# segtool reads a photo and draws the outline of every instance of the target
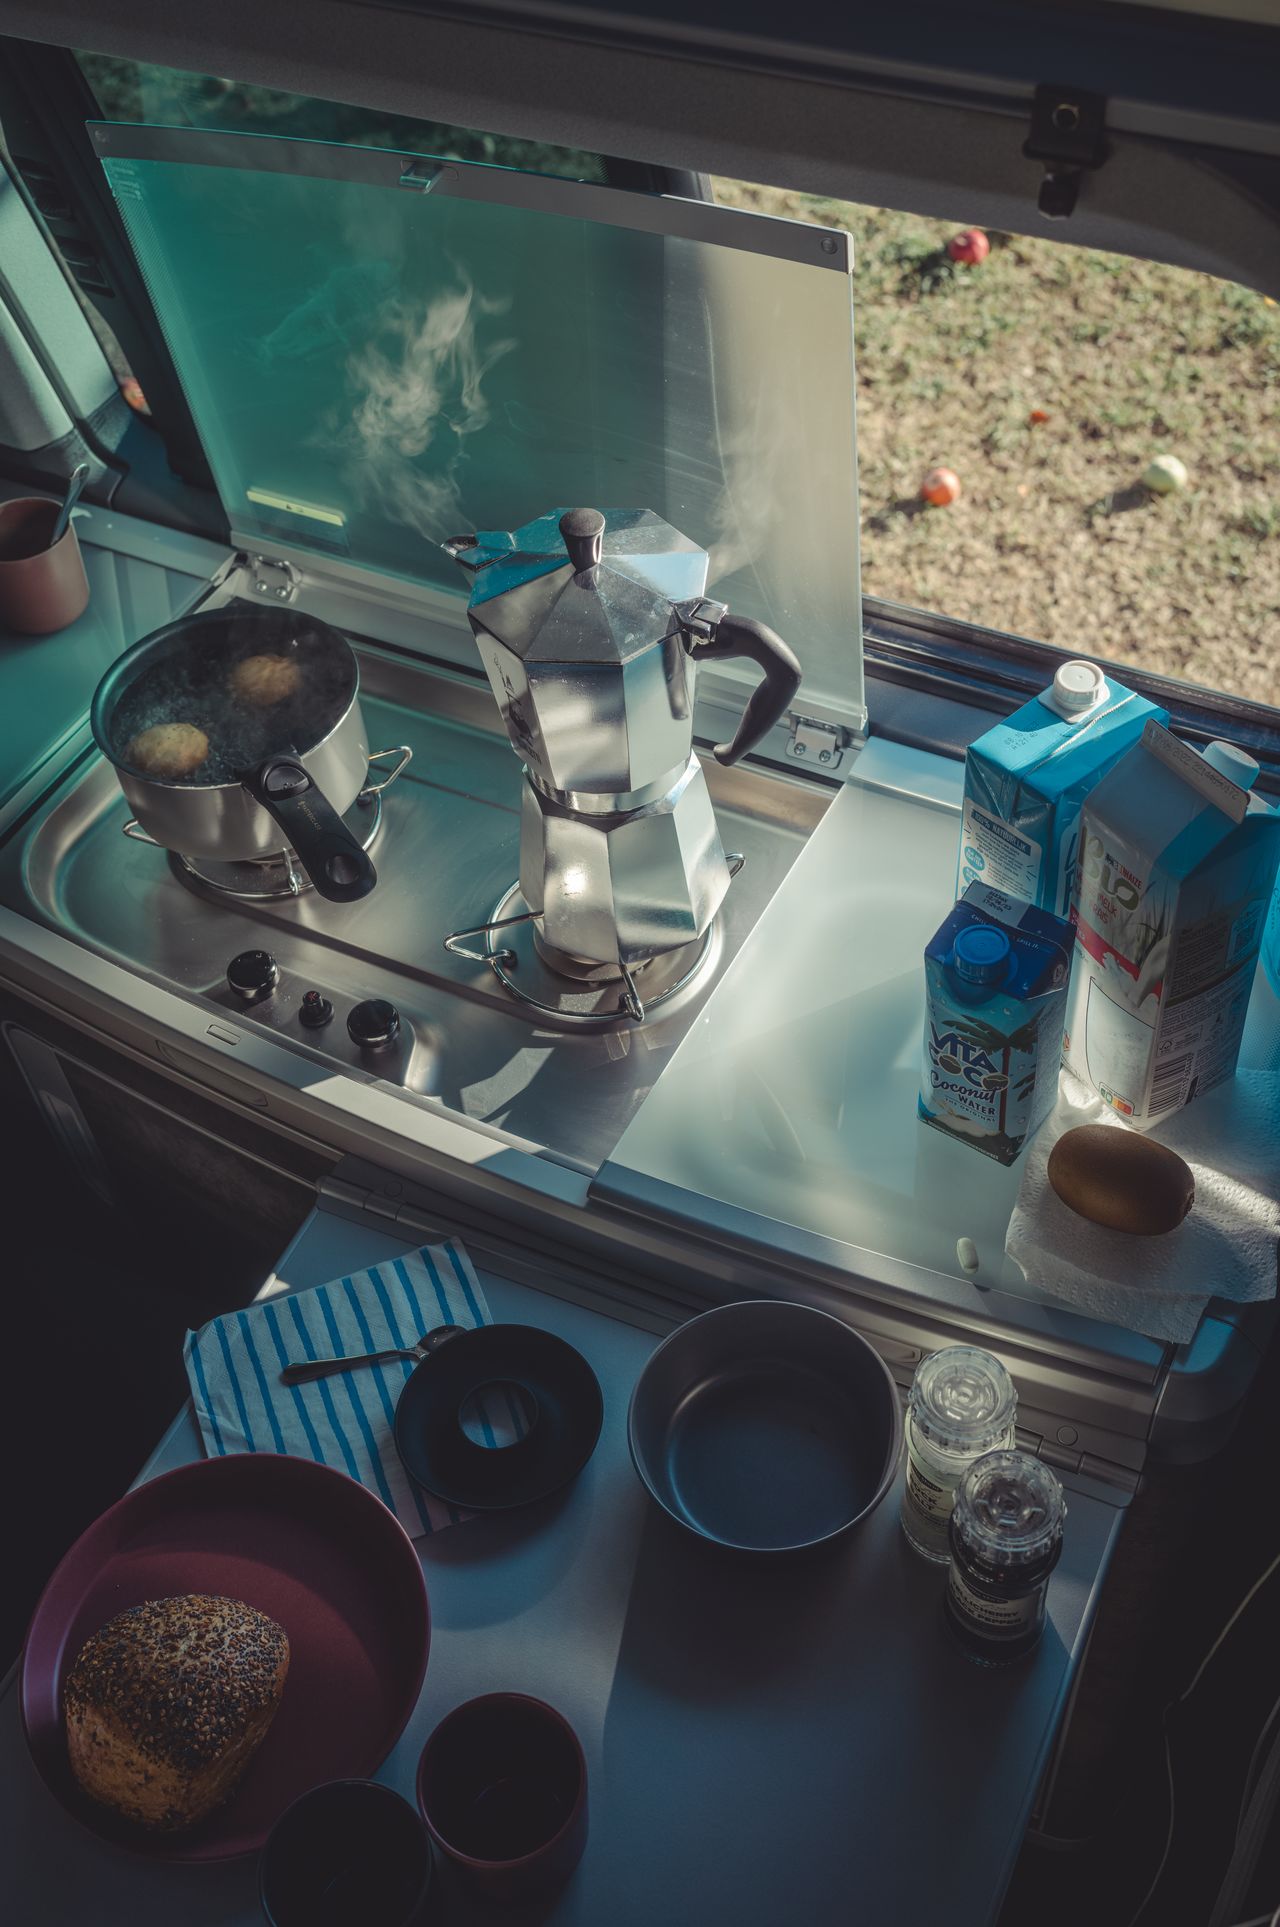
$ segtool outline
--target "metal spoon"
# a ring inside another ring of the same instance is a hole
[[[436,1328],[422,1337],[410,1348],[392,1348],[365,1355],[347,1356],[288,1364],[280,1373],[280,1382],[290,1386],[302,1384],[327,1376],[376,1363],[400,1358],[419,1363],[432,1353],[442,1342],[461,1333],[463,1328],[449,1324]]]
[[[72,512],[90,472],[90,463],[82,462],[75,468],[70,477],[49,544],[50,549],[56,545],[66,531]]]

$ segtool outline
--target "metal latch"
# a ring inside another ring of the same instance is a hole
[[[440,164],[421,159],[415,159],[400,175],[398,183],[400,188],[424,192],[429,192],[439,178],[442,171]]]
[[[797,760],[820,765],[825,769],[834,769],[841,763],[846,748],[852,740],[852,733],[838,726],[793,714],[785,753]]]
[[[1023,146],[1024,156],[1045,163],[1038,199],[1039,211],[1048,219],[1068,219],[1075,207],[1084,170],[1100,168],[1107,156],[1105,133],[1106,97],[1065,86],[1040,85],[1036,88],[1032,107],[1030,136]]]
[[[301,578],[298,571],[288,561],[258,554],[248,556],[253,588],[257,593],[283,603],[291,602],[295,598]]]

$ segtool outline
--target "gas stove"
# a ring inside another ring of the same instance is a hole
[[[826,793],[747,770],[706,769],[724,842],[743,861],[719,915],[705,938],[636,972],[633,986],[561,975],[536,950],[527,908],[517,897],[521,777],[487,683],[393,649],[357,642],[363,709],[371,741],[394,746],[371,757],[370,781],[346,818],[376,857],[379,885],[364,901],[339,905],[319,899],[287,852],[262,863],[193,866],[139,835],[110,766],[96,756],[63,783],[25,832],[0,854],[0,901],[82,947],[204,1008],[214,1029],[249,1023],[319,1066],[394,1087],[408,1103],[431,1102],[532,1145],[580,1170],[594,1171],[611,1150],[775,890],[825,807]]]

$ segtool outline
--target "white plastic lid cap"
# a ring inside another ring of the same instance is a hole
[[[1074,715],[1095,707],[1107,696],[1108,688],[1104,674],[1098,666],[1084,660],[1074,659],[1060,665],[1055,673],[1051,692],[1054,707],[1065,715]]]
[[[1252,786],[1258,776],[1260,767],[1257,761],[1236,745],[1227,741],[1217,740],[1209,744],[1202,753],[1204,761],[1242,789],[1247,790]]]

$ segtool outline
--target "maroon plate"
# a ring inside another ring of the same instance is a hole
[[[36,1607],[22,1656],[21,1707],[30,1752],[41,1777],[71,1814],[104,1839],[157,1858],[199,1863],[258,1851],[274,1823],[298,1796],[323,1781],[372,1776],[400,1736],[417,1702],[428,1657],[430,1626],[426,1588],[417,1554],[403,1528],[375,1495],[340,1472],[299,1458],[247,1453],[194,1462],[137,1487],[91,1525],[61,1561]],[[155,1835],[123,1820],[84,1795],[70,1771],[64,1736],[61,1682],[85,1641],[116,1614],[143,1601],[196,1592],[237,1598],[273,1617],[288,1634],[292,1657],[282,1701],[268,1734],[231,1801],[187,1834]]]

